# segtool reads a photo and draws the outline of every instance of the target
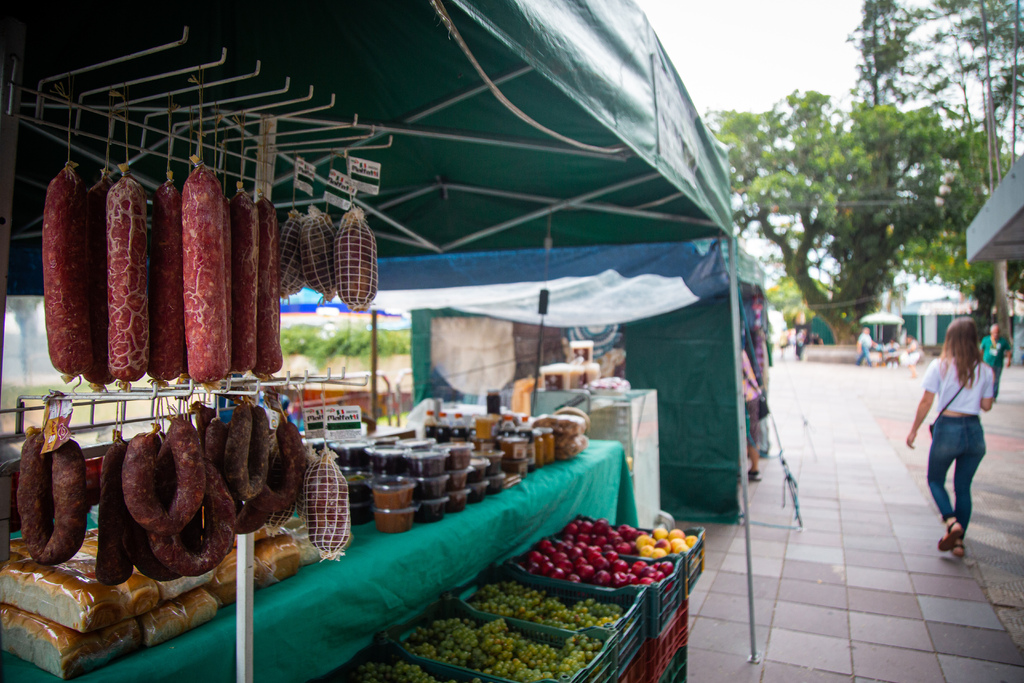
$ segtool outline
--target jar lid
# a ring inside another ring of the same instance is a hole
[[[509,443],[528,443],[528,439],[525,437],[504,437],[500,440],[504,443],[506,442]]]
[[[418,482],[435,482],[440,480],[447,481],[450,475],[447,473],[431,477],[413,477],[414,480]]]
[[[447,443],[440,446],[439,450],[446,452],[457,451],[470,451],[474,450],[474,445],[470,442],[457,442],[453,443]]]
[[[407,490],[415,487],[415,481],[411,478],[399,476],[382,476],[372,479],[369,485],[371,489],[376,490],[388,491],[393,490]]]
[[[425,451],[418,450],[405,453],[405,458],[408,460],[428,460],[443,459],[447,457],[446,452],[436,451]]]
[[[367,452],[371,455],[377,456],[385,458],[402,457],[410,452],[408,449],[395,447],[375,447],[367,448]]]
[[[547,427],[539,427],[534,431],[538,431],[545,435],[549,434],[553,434],[553,428]]]
[[[411,438],[409,439],[402,439],[396,442],[396,446],[408,448],[414,450],[424,450],[432,448],[437,444],[436,439],[432,438],[416,439]]]
[[[485,468],[490,465],[490,460],[483,458],[471,458],[470,464],[472,469],[480,469]]]
[[[399,441],[399,437],[395,436],[383,436],[381,437],[376,437],[370,440],[375,444],[378,445],[394,445]]]
[[[353,441],[337,442],[333,441],[327,443],[328,448],[336,452],[342,451],[346,452],[364,450],[374,445],[373,442],[367,441]]]
[[[375,506],[372,509],[374,513],[397,514],[405,514],[414,513],[418,507],[414,506],[400,509],[389,509],[379,508]]]
[[[429,504],[443,504],[449,502],[449,495],[438,498],[418,501],[420,505]]]

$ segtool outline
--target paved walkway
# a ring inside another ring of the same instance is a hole
[[[1024,681],[1024,368],[1007,369],[1000,398],[992,412],[983,416],[989,450],[974,481],[974,515],[966,540],[968,557],[962,561],[935,549],[943,528],[923,480],[929,442],[927,428],[922,426],[915,451],[903,444],[921,391],[918,380],[910,380],[905,369],[872,369],[789,361],[780,362],[771,371],[771,402],[787,462],[799,482],[804,532],[751,525],[757,639],[763,662],[751,665],[743,527],[716,525],[708,526],[706,570],[691,598],[688,680],[692,683],[859,681],[980,683]],[[763,463],[764,480],[750,488],[753,519],[781,525],[792,522],[792,505],[782,509],[783,476],[778,458]]]

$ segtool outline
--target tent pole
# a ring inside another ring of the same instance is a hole
[[[751,538],[750,532],[751,520],[749,506],[748,483],[746,472],[749,465],[747,460],[745,412],[746,408],[744,399],[739,305],[741,306],[738,278],[738,250],[735,236],[726,234],[728,243],[732,341],[734,360],[735,393],[737,412],[737,433],[739,437],[739,454],[740,476],[743,506],[746,555],[750,640],[751,653],[748,662],[759,663],[762,655],[757,649],[752,573]]]
[[[370,404],[370,416],[373,421],[375,430],[378,417],[378,398],[377,383],[378,361],[378,324],[377,309],[375,305],[371,309],[371,376],[370,385],[371,389]]]

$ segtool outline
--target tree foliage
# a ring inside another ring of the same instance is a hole
[[[862,54],[862,61],[858,66],[860,94],[864,101],[873,106],[904,103],[915,89],[909,81],[908,65],[912,56],[918,52],[918,48],[909,38],[922,22],[922,12],[903,7],[897,0],[864,0],[862,23],[850,38]]]
[[[371,352],[371,332],[364,327],[351,327],[333,332],[321,327],[309,325],[295,325],[281,329],[281,338],[282,350],[285,355],[304,355],[320,368],[325,367],[328,360],[341,357],[351,357],[369,359]],[[383,356],[409,354],[411,346],[410,330],[378,330],[378,355]]]

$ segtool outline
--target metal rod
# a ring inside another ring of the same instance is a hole
[[[485,238],[521,224],[545,216],[550,212],[577,205],[599,196],[611,193],[653,180],[662,176],[658,173],[651,173],[636,177],[564,200],[543,209],[539,209],[514,219],[511,219],[453,241],[443,246],[443,251],[448,251],[472,242]]]
[[[206,83],[202,85],[194,85],[171,91],[164,92],[133,99],[128,101],[118,103],[113,109],[130,109],[138,110],[137,105],[144,102],[148,102],[197,91],[201,89],[207,90],[217,87],[253,78],[259,75],[261,68],[261,61],[256,59],[256,65],[253,72]]]
[[[391,147],[393,142],[393,136],[389,136],[388,143],[379,145],[356,147],[352,146],[348,147],[331,146],[327,147],[306,147],[290,150],[289,154],[301,154],[327,151],[331,153],[328,158],[332,156],[338,156],[350,149],[361,151],[365,151],[387,149]],[[311,141],[304,144],[319,144],[319,141]]]
[[[131,80],[116,83],[89,90],[79,94],[78,103],[83,104],[86,97],[101,93],[106,93],[119,88],[126,88],[177,76],[188,74],[222,65],[226,62],[227,54],[227,48],[223,46],[220,58],[214,61],[166,72],[157,73]],[[78,129],[81,119],[81,109],[79,109],[76,118],[75,128]]]
[[[186,24],[179,40],[132,53],[91,65],[42,79],[38,82],[37,90],[42,91],[45,84],[59,80],[70,76],[74,76],[132,60],[141,57],[171,49],[183,45],[188,41],[189,33],[189,28]],[[36,118],[41,117],[42,113],[39,107],[41,103],[37,100]]]
[[[361,200],[353,196],[353,203],[363,208],[366,212],[371,214],[407,235],[419,243],[419,245],[437,253],[443,253],[442,248],[413,231],[381,211]]]
[[[431,183],[383,203],[376,207],[380,210],[386,210],[390,208],[436,190],[441,187],[441,183]]]

